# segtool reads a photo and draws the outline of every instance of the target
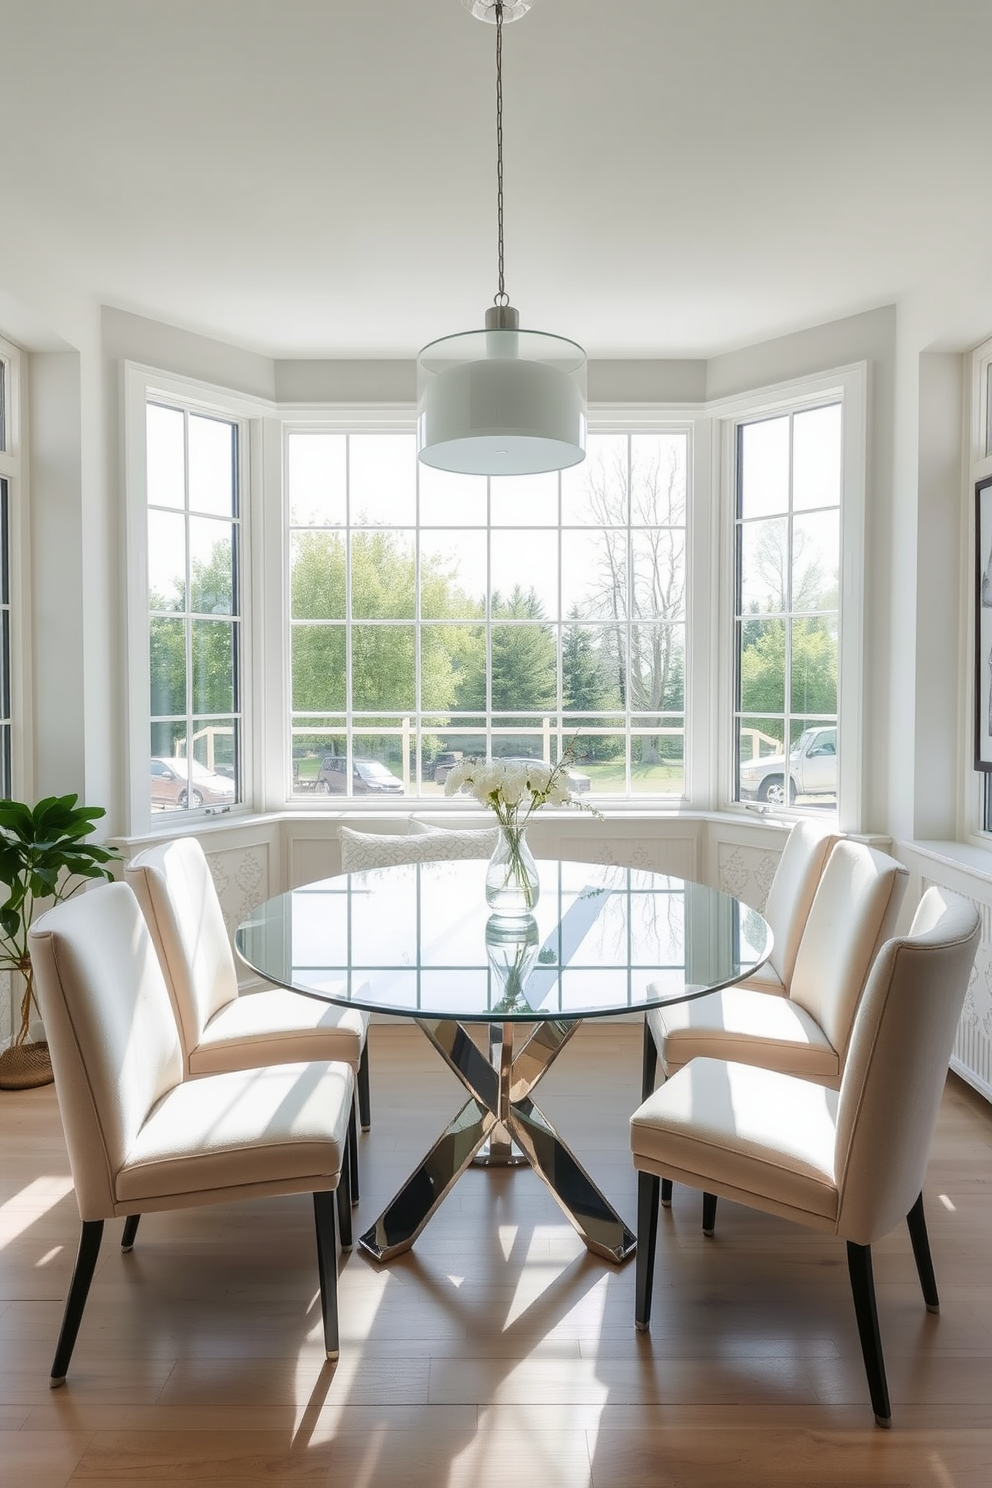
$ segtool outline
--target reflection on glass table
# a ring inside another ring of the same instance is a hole
[[[533,1090],[583,1019],[646,1009],[699,996],[745,977],[767,958],[772,934],[760,915],[729,896],[689,881],[642,870],[541,860],[541,894],[533,918],[498,921],[490,917],[485,897],[485,861],[463,860],[382,868],[323,880],[276,897],[257,909],[237,932],[237,949],[247,964],[270,981],[339,1003],[414,1018],[466,1088],[469,1098],[360,1244],[381,1261],[408,1249],[462,1172],[475,1160],[494,1165],[526,1161],[541,1175],[590,1250],[616,1262],[633,1254],[634,1238],[533,1100]],[[479,1047],[465,1024],[489,1023],[488,1051]]]

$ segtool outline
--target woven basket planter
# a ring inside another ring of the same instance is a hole
[[[33,1088],[51,1083],[54,1078],[47,1041],[11,1046],[0,1055],[0,1089],[12,1090]]]

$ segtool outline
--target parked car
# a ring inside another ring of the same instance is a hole
[[[587,775],[568,767],[565,772],[569,791],[574,794],[582,794],[591,790],[591,778]],[[503,757],[508,764],[523,764],[548,763],[535,757]]]
[[[742,800],[755,800],[775,805],[791,803],[799,796],[837,796],[837,730],[835,725],[810,728],[803,732],[787,763],[783,753],[741,763],[740,771],[740,795]]]
[[[402,781],[380,762],[366,759],[354,759],[352,763],[351,780],[351,790],[353,794],[380,793],[401,794],[404,789]],[[348,780],[346,756],[325,756],[321,763],[315,783],[315,791],[319,794],[347,794]]]
[[[233,805],[235,800],[236,790],[234,779],[211,771],[197,761],[176,757],[151,757],[151,804],[166,809],[196,809],[204,805]]]
[[[463,751],[443,751],[438,753],[434,762],[433,777],[435,784],[443,785],[454,766],[463,759]]]

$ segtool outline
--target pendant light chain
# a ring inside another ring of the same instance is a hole
[[[503,5],[502,0],[496,0],[495,8],[496,20],[496,126],[497,148],[497,204],[498,226],[498,291],[494,299],[494,304],[504,306],[510,303],[505,289],[504,268],[503,168],[502,84],[502,43]]]

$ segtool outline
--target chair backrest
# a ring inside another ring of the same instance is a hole
[[[860,1244],[870,1244],[904,1218],[921,1192],[930,1143],[956,1031],[980,937],[981,919],[975,904],[934,886],[924,894],[908,936],[890,940],[880,951],[858,1010],[838,1099],[835,1162],[840,1194],[840,1234]]]
[[[815,893],[797,955],[789,990],[790,997],[816,1020],[843,1062],[856,1010],[874,960],[882,944],[893,934],[908,879],[908,870],[892,858],[865,845],[845,839],[834,845]]]
[[[345,827],[339,827],[342,872],[351,872],[408,863],[474,858],[489,858],[495,849],[498,838],[498,828],[475,830],[453,830],[418,824],[417,833],[391,834],[361,832]]]
[[[110,1217],[115,1211],[114,1180],[152,1106],[183,1079],[183,1059],[167,988],[142,914],[132,890],[124,883],[97,886],[51,909],[36,921],[28,935],[38,1001],[45,1024],[80,1215],[84,1220]]]
[[[132,887],[143,912],[169,989],[187,1064],[190,1051],[196,1049],[212,1016],[238,996],[236,966],[220,904],[203,849],[196,838],[178,838],[140,853],[123,867],[126,882]]]
[[[769,964],[787,988],[792,978],[799,946],[814,897],[831,850],[842,834],[821,821],[803,820],[794,825],[785,844],[768,893],[763,915],[773,932],[774,944]]]

